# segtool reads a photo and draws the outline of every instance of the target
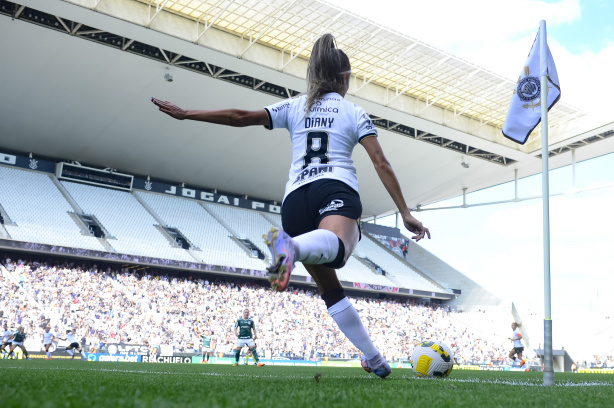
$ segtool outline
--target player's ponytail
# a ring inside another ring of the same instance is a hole
[[[313,47],[307,69],[307,86],[308,84],[307,96],[306,117],[308,115],[316,99],[320,98],[327,93],[333,92],[342,93],[346,88],[346,83],[343,74],[351,70],[349,59],[343,51],[336,48],[335,40],[332,34],[323,34],[315,43]]]

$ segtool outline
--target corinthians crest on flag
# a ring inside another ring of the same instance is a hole
[[[546,55],[540,56],[540,30],[537,35],[525,64],[518,79],[502,131],[504,136],[520,144],[524,144],[535,127],[541,122],[541,82],[540,78],[543,74],[548,78],[547,101],[548,111],[561,98],[560,85],[554,61],[546,43]],[[540,58],[545,58],[544,72],[540,70]]]

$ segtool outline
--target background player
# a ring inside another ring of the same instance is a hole
[[[17,331],[13,334],[10,339],[12,342],[8,356],[5,358],[9,359],[13,353],[14,349],[18,346],[20,347],[25,357],[25,359],[30,360],[28,353],[23,343],[25,341],[26,335],[23,326],[20,326]]]
[[[8,329],[8,327],[6,323],[3,326],[2,343],[0,346],[0,352],[2,352],[2,355],[4,359],[8,353],[9,352],[5,349],[8,347],[10,348],[10,343],[9,339],[10,339],[13,333],[13,331]]]
[[[80,347],[80,346],[77,340],[74,335],[74,331],[70,330],[67,330],[66,335],[66,340],[68,341],[69,345],[67,346],[65,351],[70,355],[71,355],[71,359],[74,359],[74,351],[72,350],[76,349],[81,355],[84,360],[86,359],[85,355]]]
[[[44,333],[43,334],[43,346],[44,350],[46,353],[46,357],[47,361],[52,359],[50,349],[52,345],[53,339],[55,338],[55,334],[51,332],[50,333],[50,328],[51,327],[47,326]]]
[[[513,343],[513,348],[509,354],[509,358],[518,363],[522,368],[526,362],[522,357],[523,353],[524,347],[521,341],[522,337],[519,328],[521,327],[521,323],[514,322],[510,325],[513,331],[512,337],[508,337]]]
[[[249,363],[250,357],[254,362],[254,364],[258,364],[257,363],[255,359],[252,354],[251,349],[248,349],[246,353],[245,358],[244,365],[248,365]]]
[[[249,310],[245,308],[242,318],[237,320],[235,327],[235,334],[237,337],[237,341],[235,349],[235,362],[234,366],[238,366],[241,352],[244,346],[248,346],[252,353],[252,355],[259,367],[265,365],[264,363],[260,363],[258,355],[256,351],[256,346],[254,340],[257,339],[257,334],[253,320],[249,316]]]
[[[431,233],[409,211],[397,178],[377,139],[377,130],[368,115],[363,109],[343,99],[350,86],[351,69],[349,57],[337,48],[332,34],[324,34],[314,43],[307,69],[307,94],[281,101],[264,109],[251,111],[235,109],[209,110],[184,110],[169,102],[151,99],[161,112],[180,120],[187,119],[238,127],[260,125],[268,129],[283,128],[289,130],[292,143],[292,162],[282,206],[283,232],[274,228],[265,238],[271,252],[273,265],[269,268],[273,288],[278,291],[286,290],[295,261],[302,262],[314,280],[331,316],[345,335],[363,354],[363,368],[383,378],[391,374],[391,368],[372,341],[353,305],[345,295],[335,270],[344,266],[359,241],[360,235],[358,220],[362,215],[357,176],[351,157],[355,146],[360,143],[366,150],[382,183],[397,207],[407,229],[415,234],[412,239],[418,241]]]
[[[206,330],[202,336],[201,334],[202,342],[202,358],[201,363],[208,364],[210,359],[210,356],[214,347],[213,333],[212,330]]]

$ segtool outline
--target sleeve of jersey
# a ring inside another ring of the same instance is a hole
[[[366,112],[361,109],[360,111],[357,125],[358,129],[358,142],[361,142],[364,138],[372,136],[376,137],[378,136],[377,131],[373,123]]]
[[[288,113],[290,110],[290,100],[284,100],[275,104],[268,106],[264,108],[268,116],[269,124],[264,127],[269,130],[277,128],[288,128]]]

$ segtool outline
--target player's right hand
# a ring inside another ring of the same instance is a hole
[[[426,236],[430,239],[431,237],[429,229],[423,226],[421,222],[408,213],[407,215],[403,216],[403,222],[406,229],[415,234],[412,238],[417,242]]]

